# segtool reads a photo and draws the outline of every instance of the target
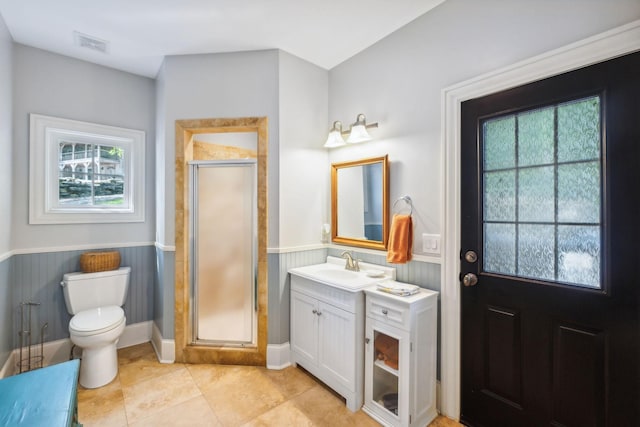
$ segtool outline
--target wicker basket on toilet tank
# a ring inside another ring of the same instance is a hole
[[[119,268],[120,266],[121,259],[119,251],[95,251],[93,252],[86,252],[80,255],[80,267],[82,272],[87,273],[115,270]]]

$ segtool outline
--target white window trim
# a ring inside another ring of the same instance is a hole
[[[29,224],[106,223],[131,222],[144,222],[144,155],[145,131],[122,128],[35,114],[30,114],[30,143]],[[59,141],[61,137],[75,141],[94,144],[101,140],[107,145],[123,147],[127,154],[124,159],[125,179],[125,202],[122,208],[102,207],[64,208],[57,204],[58,184],[58,157]]]

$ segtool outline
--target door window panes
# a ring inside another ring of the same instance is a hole
[[[508,171],[500,171],[486,172],[484,177],[486,190],[484,201],[484,210],[486,218],[495,221],[513,221],[515,218],[516,199],[515,182],[515,173],[512,169]]]
[[[518,166],[524,166],[553,163],[554,143],[554,110],[549,108],[542,109],[518,114]]]
[[[511,168],[515,166],[515,119],[512,115],[507,117],[496,119],[485,123],[484,132],[486,142],[484,155],[485,169],[492,170],[507,168]]]
[[[483,270],[488,272],[601,289],[601,208],[602,204],[601,151],[601,101],[598,95],[573,101],[485,120],[482,124],[483,182]]]
[[[485,240],[484,241],[484,267],[485,271],[512,275],[516,274],[516,232],[515,225],[510,223],[497,223],[485,222],[484,229]]]
[[[600,157],[601,148],[600,103],[600,98],[596,96],[558,105],[557,112],[558,117],[557,140],[558,161],[562,162],[597,159]]]
[[[554,191],[555,181],[554,176],[555,168],[551,166],[543,166],[541,167],[531,167],[518,170],[518,211],[520,221],[541,222],[549,222],[554,220]]]

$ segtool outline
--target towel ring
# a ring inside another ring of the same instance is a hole
[[[397,204],[397,203],[402,201],[406,203],[409,207],[410,211],[409,210],[409,215],[412,215],[413,207],[412,203],[412,199],[409,196],[405,195],[405,196],[400,197],[394,201],[392,208],[395,208]]]

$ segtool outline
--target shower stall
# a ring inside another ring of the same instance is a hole
[[[240,160],[190,161],[190,209],[191,281],[191,288],[189,305],[191,329],[190,344],[217,347],[255,347],[257,343],[257,176],[257,164],[255,159]]]

